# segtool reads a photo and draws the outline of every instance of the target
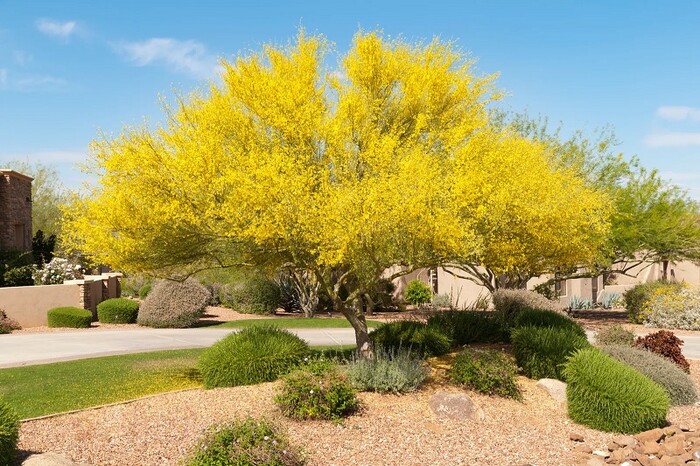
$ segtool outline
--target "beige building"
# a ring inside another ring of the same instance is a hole
[[[31,196],[32,178],[9,169],[0,169],[0,250],[7,250],[30,251],[32,246],[32,200]]]

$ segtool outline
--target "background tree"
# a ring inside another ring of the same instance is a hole
[[[223,86],[192,94],[166,109],[167,124],[153,131],[146,128],[127,129],[115,139],[94,142],[94,170],[101,178],[92,193],[68,208],[66,233],[70,243],[102,262],[129,271],[182,277],[207,267],[251,266],[275,271],[281,267],[311,274],[353,326],[361,355],[372,354],[362,302],[385,279],[398,277],[417,268],[459,262],[475,262],[498,254],[521,255],[535,262],[545,248],[531,249],[507,235],[488,235],[505,220],[523,236],[551,235],[549,256],[560,254],[573,263],[588,260],[595,247],[586,246],[606,230],[604,200],[566,169],[553,168],[547,146],[492,128],[486,106],[500,96],[493,88],[493,76],[479,77],[458,50],[437,40],[421,45],[385,40],[378,33],[358,34],[337,71],[322,68],[328,47],[324,39],[300,34],[296,42],[284,48],[268,46],[260,53],[223,63]],[[573,196],[592,200],[572,209],[553,227],[546,224],[561,215],[555,211]],[[504,258],[500,271],[516,271],[516,262]],[[535,200],[531,206],[514,199]]]

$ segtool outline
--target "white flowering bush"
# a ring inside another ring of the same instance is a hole
[[[42,285],[61,284],[66,280],[79,279],[83,277],[83,269],[80,264],[73,263],[66,259],[55,257],[48,263],[43,265],[43,269],[35,266],[32,276],[36,285]]]
[[[659,294],[652,299],[649,305],[650,311],[643,325],[649,327],[655,327],[671,329],[700,330],[700,287],[682,288],[671,293],[667,293]]]

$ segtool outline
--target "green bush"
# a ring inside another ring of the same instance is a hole
[[[336,420],[349,415],[356,411],[360,405],[355,392],[345,376],[333,365],[320,363],[308,365],[285,376],[280,393],[275,397],[275,401],[285,416],[297,419],[319,419]]]
[[[281,428],[264,419],[256,420],[252,418],[241,420],[210,428],[205,437],[197,446],[185,464],[189,466],[256,466],[260,465],[279,466],[300,466],[305,464],[303,457],[297,450],[288,443],[286,436]]]
[[[696,389],[690,376],[672,362],[665,358],[652,352],[632,347],[628,345],[609,345],[601,347],[601,350],[615,359],[626,364],[642,373],[661,386],[669,394],[671,405],[676,406],[690,405],[697,401]]]
[[[472,343],[497,342],[505,342],[509,341],[509,333],[493,315],[494,314],[482,311],[446,311],[431,316],[428,320],[428,325],[439,328],[447,335],[451,338],[454,345],[464,345]]]
[[[587,340],[576,330],[572,328],[540,327],[526,326],[513,329],[511,333],[512,348],[518,365],[526,376],[532,379],[549,378],[564,380],[563,367],[567,357],[576,350],[590,346]]]
[[[409,282],[405,291],[405,299],[409,304],[416,305],[422,305],[431,302],[432,296],[432,290],[428,285],[418,280],[413,280]]]
[[[663,293],[656,295],[649,301],[648,305],[649,313],[646,318],[645,325],[654,327],[670,329],[700,330],[700,288],[697,287],[693,288],[686,288],[667,293]]]
[[[347,366],[347,374],[352,386],[361,391],[366,391],[398,393],[412,392],[416,390],[429,374],[429,369],[424,366],[422,360],[406,350],[385,351],[379,348],[373,359],[356,359]]]
[[[510,325],[517,314],[524,309],[535,309],[546,310],[564,314],[563,307],[557,301],[551,301],[538,293],[526,290],[510,289],[499,289],[492,294],[493,305],[498,317],[505,323]]]
[[[141,304],[138,314],[137,323],[146,326],[160,328],[188,328],[196,325],[203,314],[210,297],[208,290],[194,279],[189,279],[183,282],[179,282],[168,280],[157,281],[154,285],[152,290]]]
[[[274,313],[281,303],[281,293],[279,284],[272,280],[260,275],[255,275],[239,282],[221,287],[220,292],[220,301],[223,306],[231,308],[241,313],[260,314],[270,314]]]
[[[635,433],[659,427],[664,424],[669,405],[669,397],[664,389],[638,371],[616,360],[592,346],[578,351],[571,356],[566,365],[564,372],[567,384],[568,413],[572,420],[597,430],[626,433]]]
[[[672,283],[660,281],[638,284],[625,292],[623,296],[628,317],[631,323],[643,324],[646,319],[651,312],[650,303],[655,297],[666,294],[673,294],[682,290],[684,286],[679,283]]]
[[[12,287],[19,286],[31,286],[35,284],[33,273],[35,269],[33,265],[25,265],[7,270],[3,276],[4,286]]]
[[[47,313],[48,327],[90,328],[93,316],[91,312],[87,310],[75,307],[58,307],[49,310]]]
[[[255,384],[263,382],[274,381],[280,376],[287,373],[295,368],[309,352],[309,347],[305,342],[295,335],[285,330],[274,327],[256,326],[243,329],[237,333],[229,335],[216,343],[201,354],[198,365],[202,376],[205,388],[224,387]]]
[[[517,367],[507,356],[500,351],[488,349],[482,350],[467,348],[454,358],[449,374],[453,382],[464,385],[481,393],[500,396],[520,400],[522,396],[516,381]]]
[[[153,287],[153,283],[146,283],[138,289],[138,297],[143,300],[148,296],[151,291]]]
[[[630,347],[634,344],[635,336],[634,332],[630,331],[619,324],[616,324],[599,330],[596,335],[596,344],[600,346],[605,345],[625,345]]]
[[[8,317],[4,310],[0,308],[0,334],[5,334],[10,333],[14,330],[18,330],[22,328],[17,321]]]
[[[13,464],[16,457],[17,449],[17,445],[19,438],[19,430],[20,426],[19,419],[16,413],[7,403],[0,399],[0,465],[8,465]]]
[[[139,304],[138,302],[127,298],[111,298],[113,299],[108,299],[98,304],[97,309],[98,321],[104,323],[116,323],[120,324],[125,323],[135,323],[137,319]]]
[[[407,349],[418,354],[426,356],[435,356],[446,354],[451,349],[451,341],[449,336],[444,333],[440,328],[416,321],[398,321],[382,325],[370,333],[370,337],[376,349],[382,349],[389,352],[400,349]]]
[[[515,317],[513,322],[514,328],[527,326],[540,327],[550,327],[571,329],[575,333],[582,337],[586,338],[585,330],[577,323],[572,319],[565,315],[551,311],[536,309],[522,309]]]

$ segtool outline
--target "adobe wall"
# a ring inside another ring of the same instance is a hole
[[[27,251],[31,250],[32,230],[32,213],[31,188],[32,178],[14,171],[0,168],[0,250],[22,250]]]

